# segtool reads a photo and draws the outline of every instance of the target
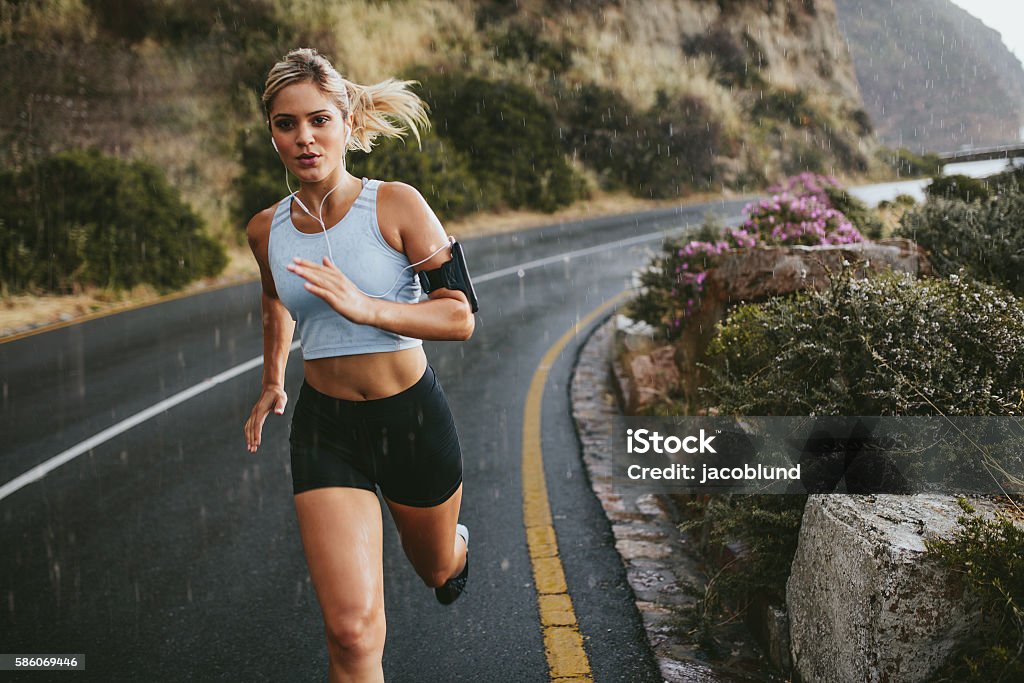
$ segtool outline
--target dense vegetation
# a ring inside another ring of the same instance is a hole
[[[918,278],[891,273],[858,279],[849,268],[833,277],[827,288],[734,307],[718,327],[702,365],[707,372],[700,410],[725,415],[1021,415],[1024,411],[1024,305],[1022,291],[1022,171],[1005,173],[974,185],[969,199],[955,190],[933,192],[925,203],[904,213],[898,233],[917,240],[927,251],[937,277]],[[816,233],[819,240],[836,232],[793,215],[802,205],[796,196],[837,205],[856,217],[858,231],[878,231],[874,212],[847,202],[849,196],[827,179],[808,175],[790,179],[776,190],[780,193],[748,207],[742,234],[710,224],[693,240],[671,243],[643,277],[645,288],[631,312],[657,327],[667,339],[675,339],[684,328],[700,283],[724,251],[770,243],[773,236],[791,244]],[[992,521],[967,513],[953,538],[929,546],[981,602],[981,625],[935,680],[1016,681],[1024,670],[1024,588],[1020,578],[1024,539],[1019,522],[1006,517]],[[684,500],[691,516],[682,526],[699,534],[711,550],[728,544],[740,554],[716,576],[702,599],[704,627],[745,609],[754,597],[782,603],[806,496],[730,496],[697,497]],[[955,478],[961,453],[957,450],[940,454],[951,459],[943,469]],[[658,405],[657,412],[678,414],[683,407]]]
[[[243,245],[242,229],[249,217],[286,194],[283,169],[269,145],[258,99],[268,67],[292,46],[313,45],[330,58],[345,76],[366,84],[391,76],[416,79],[431,108],[433,130],[424,136],[422,150],[412,142],[381,141],[372,154],[352,153],[349,166],[357,174],[404,181],[418,187],[442,219],[502,209],[552,211],[598,191],[625,192],[642,198],[668,198],[725,187],[748,190],[783,171],[844,169],[859,172],[870,166],[870,121],[856,108],[854,94],[831,82],[815,50],[803,47],[798,37],[811,30],[828,37],[836,33],[807,4],[784,9],[787,35],[757,38],[751,20],[774,26],[784,7],[745,2],[719,3],[720,18],[705,31],[695,26],[666,45],[623,43],[619,52],[608,55],[604,35],[625,18],[596,11],[608,3],[549,3],[548,19],[504,1],[469,5],[441,2],[378,3],[361,0],[316,4],[302,0],[222,2],[154,0],[42,0],[33,3],[0,0],[0,58],[5,66],[0,103],[0,164],[18,174],[62,151],[95,148],[114,158],[144,160],[159,168],[201,219],[201,231],[228,245]],[[791,45],[786,77],[808,70],[802,89],[770,85],[777,39]],[[5,277],[9,292],[30,281]],[[658,22],[640,13],[629,21]]]
[[[940,185],[921,208],[904,215],[897,233],[914,240],[928,250],[930,262],[938,274],[945,276],[956,274],[963,268],[971,277],[1003,287],[1018,296],[1024,296],[1024,192],[1017,176],[1009,174],[985,183],[978,181],[968,184],[961,181],[952,186],[939,184],[938,178],[933,186]],[[996,195],[989,199],[991,191]]]
[[[993,519],[985,519],[966,500],[960,499],[960,505],[964,512],[958,520],[959,527],[952,538],[927,540],[928,548],[944,561],[959,582],[979,598],[979,612],[985,617],[960,649],[933,680],[972,683],[999,683],[1024,680],[1024,546],[1024,530],[1010,514],[1005,513]]]
[[[761,304],[740,306],[731,313],[708,350],[713,379],[706,388],[707,400],[726,414],[765,415],[1020,415],[1019,392],[1024,385],[1024,303],[1002,290],[965,278],[915,280],[912,276],[892,274],[863,280],[847,276],[835,278],[829,290],[773,299]]]
[[[5,287],[15,291],[34,289],[65,293],[87,284],[116,290],[144,283],[165,291],[177,288],[198,277],[214,275],[222,269],[226,261],[223,247],[201,232],[200,218],[183,202],[158,169],[141,162],[124,163],[93,150],[58,153],[17,173],[0,173],[0,260]]]

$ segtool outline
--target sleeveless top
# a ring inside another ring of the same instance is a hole
[[[268,259],[279,298],[297,324],[304,359],[401,350],[421,345],[423,341],[370,326],[354,323],[332,309],[324,300],[305,289],[306,279],[286,269],[296,256],[321,265],[324,256],[333,253],[335,266],[366,294],[385,294],[380,298],[401,303],[415,303],[420,299],[421,287],[412,267],[402,271],[410,262],[406,256],[389,245],[381,235],[376,212],[376,197],[381,181],[364,179],[363,187],[352,206],[339,222],[324,231],[305,233],[298,230],[291,220],[292,195],[279,202],[272,221],[268,247]],[[325,240],[330,240],[331,250],[329,254]]]

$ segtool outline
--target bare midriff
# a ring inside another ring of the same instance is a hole
[[[421,345],[404,350],[313,359],[304,361],[304,372],[307,383],[319,392],[340,399],[355,401],[379,399],[398,394],[414,385],[422,376],[427,366],[427,359]]]

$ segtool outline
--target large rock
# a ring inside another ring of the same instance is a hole
[[[921,248],[910,240],[899,238],[876,241],[868,241],[843,245],[831,245],[768,247],[738,250],[724,255],[707,277],[705,300],[712,304],[724,304],[740,301],[756,301],[809,288],[823,289],[828,286],[830,275],[841,271],[845,261],[853,265],[859,275],[886,270],[893,270],[917,274],[929,274],[930,268]]]
[[[634,414],[644,407],[661,399],[666,399],[678,387],[680,379],[675,357],[675,348],[669,344],[658,348],[648,354],[639,355],[632,358],[629,363],[629,369],[632,380],[633,391],[626,401],[629,414]]]
[[[960,510],[952,496],[815,495],[808,499],[787,591],[793,666],[804,683],[911,683],[927,680],[976,624],[981,615],[973,612],[970,598],[948,575],[934,556],[925,553],[925,538],[952,536]],[[976,504],[978,511],[991,513],[994,507],[982,501]]]

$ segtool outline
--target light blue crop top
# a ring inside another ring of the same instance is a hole
[[[352,206],[339,222],[325,232],[307,233],[299,231],[291,220],[291,195],[280,201],[274,215],[269,238],[268,259],[279,298],[297,323],[304,359],[401,350],[421,345],[422,341],[370,326],[353,323],[335,311],[322,299],[305,289],[305,279],[285,268],[297,256],[319,264],[328,252],[326,240],[329,239],[336,266],[366,294],[382,294],[397,281],[391,292],[380,298],[401,303],[415,303],[420,299],[421,287],[413,269],[401,270],[410,264],[406,256],[389,245],[381,235],[376,212],[376,195],[381,181],[364,179],[363,188]]]

